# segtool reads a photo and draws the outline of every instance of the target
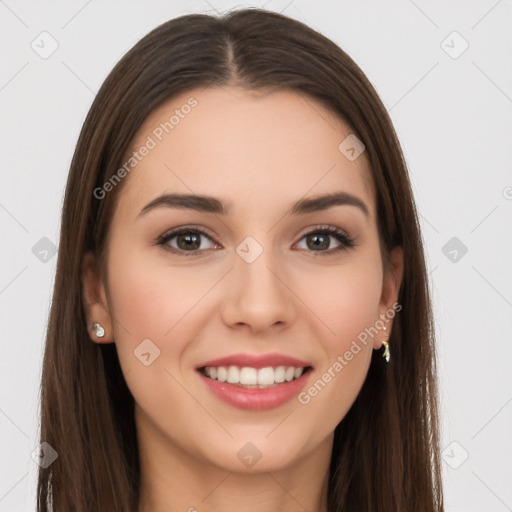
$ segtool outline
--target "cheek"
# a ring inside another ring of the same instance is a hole
[[[190,269],[181,269],[172,271],[166,266],[148,264],[148,256],[143,251],[130,253],[119,244],[111,254],[109,270],[109,291],[112,306],[111,311],[114,323],[115,341],[120,363],[128,385],[137,402],[143,404],[156,399],[152,390],[160,389],[163,395],[174,396],[173,382],[169,375],[174,374],[183,354],[186,350],[188,337],[184,331],[198,301],[207,289],[210,281],[195,277]]]
[[[371,254],[355,258],[336,266],[316,268],[314,272],[310,270],[303,271],[296,278],[298,285],[297,294],[308,308],[311,317],[318,325],[325,350],[331,355],[347,350],[352,340],[374,324],[378,318],[378,310],[382,289],[382,273],[381,262]]]
[[[331,357],[326,365],[317,369],[305,388],[299,394],[297,398],[302,409],[301,416],[304,420],[306,430],[312,432],[317,436],[323,438],[330,434],[346,415],[356,399],[366,378],[371,358],[372,349],[367,345],[353,343],[343,351],[339,351]]]
[[[166,336],[195,306],[211,285],[211,277],[200,270],[184,267],[172,269],[163,265],[148,264],[149,258],[142,252],[138,254],[123,253],[118,251],[119,256],[112,255],[109,277],[111,299],[114,306],[113,314],[118,322],[127,329],[116,329],[124,340],[127,330],[135,341],[148,338],[162,341]]]
[[[111,311],[114,319],[115,341],[120,364],[128,387],[140,409],[156,424],[162,423],[168,432],[176,432],[177,439],[186,438],[186,421],[172,427],[175,414],[185,417],[191,406],[189,397],[178,383],[183,380],[178,367],[190,337],[187,326],[195,311],[194,307],[211,285],[207,278],[203,279],[189,269],[182,268],[172,271],[168,267],[148,264],[147,255],[122,250],[121,243],[111,255],[109,270],[109,286],[110,298],[114,307]]]
[[[320,320],[317,324],[321,330],[322,335],[318,338],[322,346],[324,355],[320,366],[316,368],[308,385],[298,397],[299,402],[307,412],[305,417],[307,422],[311,422],[310,428],[315,430],[319,435],[326,435],[333,430],[350,409],[362,386],[367,374],[373,350],[372,328],[377,320],[382,286],[381,261],[372,256],[344,266],[342,265],[315,273],[315,286],[311,288],[311,283],[304,280],[303,294],[308,283],[311,289],[307,296]]]

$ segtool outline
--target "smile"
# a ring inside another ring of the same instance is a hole
[[[212,365],[195,368],[201,380],[212,394],[221,401],[239,409],[258,411],[276,408],[288,402],[298,395],[305,388],[313,369],[312,366],[289,365],[265,366],[255,363],[258,367],[253,366],[223,365]]]
[[[264,389],[295,380],[300,378],[306,368],[300,367],[297,368],[292,366],[286,367],[285,366],[257,368],[245,366],[241,368],[237,366],[233,366],[205,367],[200,370],[206,377],[219,382],[225,382],[249,389]]]

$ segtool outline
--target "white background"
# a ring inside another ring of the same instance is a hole
[[[0,0],[0,77],[1,153],[0,223],[1,227],[0,323],[0,512],[35,510],[36,466],[30,454],[38,445],[39,384],[43,345],[57,257],[42,262],[31,250],[44,236],[57,246],[64,185],[77,136],[95,94],[111,68],[140,38],[160,23],[184,13],[201,12],[212,14],[240,6],[263,6],[297,19],[328,36],[352,56],[373,83],[390,112],[406,155],[420,213],[434,297],[439,346],[446,511],[500,512],[512,509],[512,349],[511,224],[512,194],[512,5],[510,1],[428,2],[424,0],[316,2],[294,0],[246,3],[212,1],[150,2],[51,1],[47,2]],[[30,45],[45,30],[58,42],[58,49],[45,60]],[[450,253],[442,248],[455,236],[469,249],[465,255]],[[470,47],[457,58],[451,58],[464,48],[464,39]]]

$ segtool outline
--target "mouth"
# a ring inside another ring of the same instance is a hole
[[[240,353],[204,362],[195,368],[201,380],[215,397],[235,408],[250,410],[264,410],[276,408],[296,397],[305,386],[313,370],[313,366],[308,362],[283,354],[274,353],[260,354]]]
[[[249,389],[265,389],[274,388],[297,380],[312,370],[312,366],[282,366],[257,368],[248,366],[242,366],[231,365],[229,366],[210,366],[200,367],[198,370],[203,376],[211,380],[221,383],[227,383],[240,388]]]
[[[238,354],[213,360],[204,363],[195,368],[201,380],[214,397],[231,406],[239,409],[257,411],[267,410],[279,407],[296,397],[306,385],[313,370],[313,366],[306,362],[295,358],[279,354],[254,355],[250,354]]]

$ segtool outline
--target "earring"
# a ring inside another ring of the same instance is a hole
[[[383,341],[382,344],[385,348],[384,352],[382,357],[384,357],[386,361],[386,363],[389,363],[390,359],[390,354],[389,345],[387,341]]]
[[[386,361],[386,363],[388,363],[390,359],[390,354],[389,345],[387,341],[385,339],[382,343],[385,349],[382,357],[384,357]],[[385,332],[387,329],[387,328],[384,324],[383,329]]]
[[[99,338],[103,338],[105,335],[105,331],[103,327],[98,323],[94,323],[92,327],[92,330],[95,331],[97,337]]]

